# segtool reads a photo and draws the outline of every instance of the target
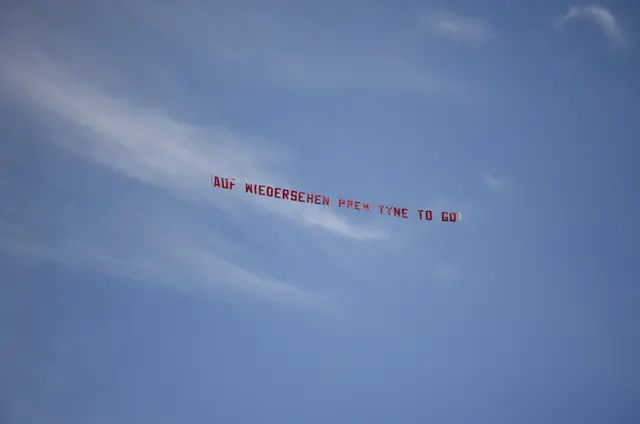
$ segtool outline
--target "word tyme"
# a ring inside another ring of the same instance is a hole
[[[300,203],[310,203],[329,207],[332,199],[328,196],[301,191],[245,182],[245,193],[290,201]],[[370,212],[372,208],[369,204],[361,201],[349,200],[338,198],[337,203],[339,208],[351,209]],[[409,219],[409,209],[383,205],[377,205],[380,214]],[[236,185],[235,178],[228,178],[215,176],[211,175],[211,183],[214,188],[219,188],[228,190],[232,190]],[[441,212],[441,222],[456,222],[463,219],[461,212]],[[425,209],[417,209],[417,216],[418,220],[432,221],[433,217],[433,211]]]

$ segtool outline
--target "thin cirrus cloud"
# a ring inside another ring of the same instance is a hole
[[[370,34],[370,38],[384,36],[385,42],[364,42],[349,31],[334,29],[328,32],[317,24],[311,15],[304,24],[296,24],[265,11],[248,10],[234,5],[219,11],[215,6],[188,1],[180,4],[163,4],[159,7],[141,2],[127,2],[130,8],[145,26],[154,28],[202,61],[219,69],[232,69],[235,76],[250,75],[259,75],[257,80],[297,89],[312,90],[323,89],[357,89],[392,90],[466,97],[468,95],[460,82],[425,65],[422,60],[404,49],[402,40],[396,39],[395,28],[381,27]],[[340,42],[336,43],[334,37],[338,37]]]
[[[62,122],[71,133],[57,139],[62,146],[124,174],[151,185],[162,187],[179,196],[189,195],[200,200],[210,201],[209,193],[198,188],[209,183],[209,173],[232,176],[241,180],[286,186],[294,186],[286,178],[269,169],[270,162],[275,162],[278,155],[262,150],[250,140],[240,137],[224,128],[202,128],[178,121],[161,111],[130,101],[112,96],[38,54],[32,54],[27,59],[5,56],[0,58],[3,70],[1,77],[4,83],[26,102],[40,111],[46,111],[44,118],[49,125],[58,125]],[[349,224],[346,220],[327,209],[315,209],[285,202],[270,201],[252,196],[236,196],[241,200],[280,216],[292,219],[304,225],[320,228],[351,239],[366,241],[389,238],[387,234],[377,230]]]
[[[55,143],[114,172],[162,189],[173,196],[206,205],[216,202],[211,194],[209,175],[213,172],[255,182],[294,186],[286,177],[270,169],[281,157],[270,149],[263,152],[258,141],[239,136],[223,128],[200,128],[177,120],[161,111],[130,100],[115,97],[35,51],[0,50],[0,88],[25,106],[48,132]],[[121,229],[119,215],[102,211],[100,217],[83,218],[88,222],[81,224],[69,216],[49,217],[65,235],[65,240],[47,240],[24,229],[3,227],[0,239],[0,250],[81,268],[99,269],[105,273],[182,290],[210,293],[223,298],[247,297],[274,304],[325,310],[333,298],[331,294],[309,291],[299,286],[239,265],[247,256],[245,249],[232,249],[231,241],[223,237],[217,242],[214,234],[204,235],[200,228],[179,216],[152,209],[138,210],[125,205],[117,206],[118,210],[128,209],[147,218]],[[368,241],[387,238],[387,234],[375,229],[352,225],[333,211],[237,193],[224,193],[224,203],[216,204],[222,209],[229,209],[228,203],[238,202],[256,211],[266,211],[277,217],[291,218],[294,224],[327,231],[340,237],[357,241]],[[149,217],[163,215],[156,225],[149,224]],[[176,228],[166,236],[167,228]]]
[[[460,42],[477,43],[485,42],[495,38],[497,34],[489,25],[480,18],[472,17],[466,17],[447,11],[440,11],[436,12],[424,12],[419,14],[419,19],[425,27],[439,36]]]
[[[587,6],[577,6],[571,7],[565,15],[555,21],[555,25],[557,29],[563,28],[570,20],[581,19],[590,21],[601,27],[608,39],[617,47],[627,47],[627,41],[614,15],[608,9],[598,6],[591,5]]]
[[[196,236],[185,237],[181,232],[189,233],[189,225],[180,224],[177,220],[171,220],[177,231],[172,231],[170,239],[164,234],[137,226],[127,226],[125,230],[114,226],[108,229],[119,234],[118,242],[112,245],[103,239],[92,237],[90,228],[84,227],[68,228],[64,240],[55,242],[43,240],[13,228],[0,239],[0,249],[16,255],[52,262],[78,269],[86,269],[108,275],[172,289],[181,292],[210,295],[219,299],[233,300],[238,296],[275,305],[317,310],[327,312],[334,298],[331,293],[311,292],[287,282],[243,268],[226,259]],[[147,211],[154,214],[158,211]]]
[[[482,173],[481,179],[484,186],[491,191],[495,193],[501,193],[508,189],[509,185],[508,181],[504,178],[497,177],[493,173],[489,172]]]

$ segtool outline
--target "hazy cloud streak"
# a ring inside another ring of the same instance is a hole
[[[424,12],[419,15],[420,21],[431,31],[446,38],[457,41],[476,43],[486,42],[498,36],[484,21],[478,18],[464,17],[451,12],[440,11],[438,12]]]
[[[615,17],[608,9],[593,5],[588,6],[575,6],[570,8],[569,12],[555,22],[556,29],[561,29],[569,21],[573,19],[586,19],[600,26],[604,31],[606,36],[618,47],[626,47],[627,42],[623,33],[616,21]]]
[[[257,140],[238,136],[225,128],[197,127],[175,120],[161,110],[140,105],[122,98],[117,98],[73,75],[38,53],[17,57],[6,55],[0,57],[0,76],[5,84],[21,98],[39,110],[49,112],[44,118],[51,127],[63,131],[65,135],[55,137],[57,142],[69,149],[146,183],[170,189],[174,194],[190,195],[210,202],[210,173],[244,180],[283,186],[293,186],[284,177],[269,170],[269,165],[275,168],[280,155],[274,147],[267,148]],[[384,233],[351,225],[332,211],[312,206],[273,201],[262,201],[252,196],[236,196],[236,198],[307,225],[323,228],[356,240],[371,240],[388,238]]]
[[[508,189],[509,185],[508,181],[506,179],[497,177],[493,174],[488,172],[484,172],[481,177],[483,183],[485,187],[494,192],[497,193],[503,192]]]

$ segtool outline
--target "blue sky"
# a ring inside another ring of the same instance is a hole
[[[341,2],[113,0],[109,1],[10,2],[0,7],[0,419],[6,424],[55,423],[618,423],[640,423],[639,289],[637,274],[637,172],[640,96],[637,38],[640,16],[636,3],[612,0],[595,5],[558,1]],[[424,222],[282,201],[211,189],[210,174],[370,202],[465,213],[462,223]]]

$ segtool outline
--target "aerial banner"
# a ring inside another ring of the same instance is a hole
[[[409,209],[383,204],[373,204],[351,199],[335,198],[333,199],[326,195],[254,183],[244,182],[244,193],[246,194],[262,196],[282,200],[299,203],[308,203],[324,207],[334,207],[361,211],[378,213],[385,216],[396,217],[403,219],[410,219],[410,215],[418,220],[427,221],[432,221],[434,214],[432,210],[426,209],[415,209],[415,212],[410,213]],[[211,175],[211,183],[214,188],[226,190],[234,190],[237,184],[235,178],[230,178]],[[462,221],[462,212],[441,211],[435,214],[439,217],[441,222],[453,223]]]

